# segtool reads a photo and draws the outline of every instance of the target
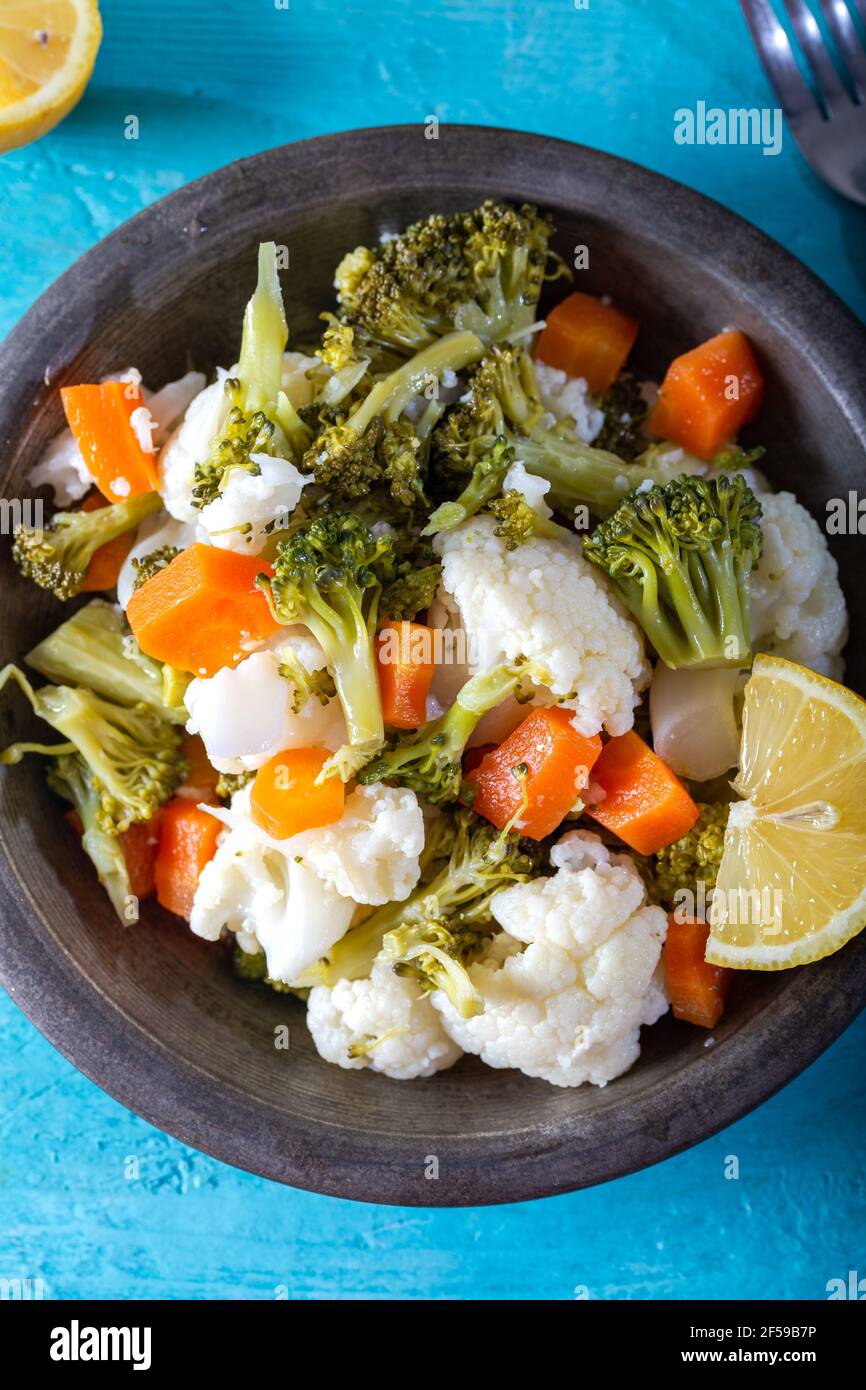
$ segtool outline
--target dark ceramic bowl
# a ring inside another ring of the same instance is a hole
[[[235,983],[221,948],[206,945],[150,904],[138,929],[120,928],[33,761],[3,774],[1,968],[6,989],[42,1032],[87,1075],[152,1123],[221,1159],[280,1181],[330,1194],[385,1203],[448,1205],[513,1201],[581,1188],[653,1163],[717,1131],[760,1103],[809,1064],[849,1023],[866,998],[866,933],[822,964],[798,971],[740,977],[712,1047],[702,1031],[667,1020],[645,1032],[642,1057],[631,1072],[603,1089],[562,1090],[468,1060],[430,1080],[408,1084],[328,1066],[314,1052],[300,1003]],[[290,248],[290,268],[284,278],[293,333],[308,332],[331,299],[333,269],[343,251],[431,211],[471,206],[490,195],[549,206],[559,226],[558,248],[571,260],[577,245],[589,246],[590,264],[580,286],[612,295],[641,320],[640,366],[660,373],[671,356],[734,321],[756,344],[769,380],[759,437],[769,446],[768,472],[823,516],[825,500],[863,482],[865,331],[840,302],[795,259],[723,208],[646,170],[604,154],[544,137],[480,128],[444,126],[435,142],[420,127],[359,131],[296,144],[237,163],[167,197],[129,222],[73,266],[37,303],[0,350],[0,445],[6,498],[26,493],[25,471],[63,423],[57,388],[133,362],[155,386],[195,365],[206,369],[234,361],[243,306],[254,279],[257,242],[270,237]],[[16,659],[59,621],[59,606],[17,576],[4,546],[0,653]],[[849,680],[866,690],[864,590],[857,537],[836,547],[852,615]],[[32,726],[15,698],[3,702],[3,744]],[[289,1024],[290,1050],[274,1048],[274,1029]]]

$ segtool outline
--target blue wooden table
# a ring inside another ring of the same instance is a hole
[[[60,1058],[5,998],[0,998],[0,1278],[42,1278],[51,1298],[573,1298],[581,1285],[598,1298],[825,1298],[827,1280],[865,1269],[863,1017],[803,1076],[750,1117],[694,1150],[654,1169],[593,1191],[522,1206],[448,1212],[365,1207],[278,1188],[187,1149],[126,1112]],[[571,0],[392,0],[388,5],[331,0],[102,0],[106,36],[87,98],[61,128],[38,144],[0,159],[0,331],[5,332],[41,291],[86,248],[144,205],[222,163],[273,145],[350,127],[437,118],[524,128],[598,146],[663,171],[716,197],[786,244],[866,318],[864,211],[846,205],[813,178],[788,137],[775,157],[753,147],[680,145],[674,141],[674,110],[704,102],[724,108],[773,105],[735,0],[696,5],[690,0],[593,0],[582,10]],[[138,117],[138,140],[125,139],[129,116]]]

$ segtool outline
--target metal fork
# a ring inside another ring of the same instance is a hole
[[[854,96],[844,87],[829,53],[814,15],[804,0],[783,0],[795,34],[808,63],[820,101],[800,74],[788,36],[773,10],[769,0],[740,0],[757,52],[801,151],[813,170],[836,191],[861,204],[866,204],[866,55],[846,0],[819,0],[820,9],[837,49]],[[866,21],[866,0],[852,0],[862,18]]]

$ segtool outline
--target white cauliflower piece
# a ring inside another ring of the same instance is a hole
[[[46,485],[52,487],[55,506],[66,509],[84,497],[93,485],[92,477],[70,430],[66,429],[51,442],[37,462],[28,472],[28,482],[35,487]]]
[[[205,462],[209,454],[211,443],[224,426],[231,405],[223,386],[228,374],[220,368],[217,373],[217,380],[196,395],[188,407],[181,423],[165,443],[159,458],[159,471],[160,489],[165,507],[179,521],[195,523],[199,520],[198,510],[193,506],[192,499],[196,465]]]
[[[405,899],[416,885],[420,874],[419,857],[424,845],[425,833],[422,811],[414,792],[377,784],[369,787],[358,787],[347,796],[344,814],[339,822],[294,837],[305,862],[327,883],[342,895],[361,903],[378,905]]]
[[[251,457],[260,469],[259,474],[253,474],[244,469],[231,469],[225,474],[222,488],[217,498],[200,510],[200,520],[214,546],[243,553],[260,554],[269,536],[269,528],[278,529],[285,524],[299,502],[304,486],[312,480],[312,476],[303,474],[288,460],[254,452]]]
[[[225,773],[256,770],[278,752],[297,747],[323,747],[335,752],[346,740],[345,722],[337,698],[324,705],[310,697],[298,713],[292,712],[295,690],[293,682],[281,675],[279,651],[267,649],[252,653],[234,668],[223,668],[210,678],[194,677],[186,691],[185,702],[190,718],[186,729],[201,736],[213,766]]]
[[[603,1085],[628,1069],[638,1057],[640,1027],[655,1022],[668,1008],[658,965],[666,930],[666,913],[646,904],[644,886],[629,856],[612,856],[596,835],[573,830],[562,837],[550,854],[556,873],[502,890],[492,898],[491,911],[505,932],[486,959],[468,966],[471,980],[483,999],[483,1011],[470,1019],[462,1018],[441,990],[434,993],[432,1002],[442,1015],[449,1035],[464,1049],[496,1068],[515,1068],[559,1086]]]
[[[790,492],[761,494],[763,541],[762,557],[752,575],[750,617],[754,649],[778,655],[840,680],[844,669],[841,653],[848,631],[846,603],[838,581],[838,568],[818,523]]]
[[[564,371],[536,360],[534,364],[540,399],[546,410],[558,420],[570,422],[579,438],[589,444],[596,438],[604,422],[604,413],[593,404],[592,397],[585,379],[571,377]]]
[[[158,391],[152,392],[143,386],[142,395],[146,406],[156,426],[155,443],[161,444],[173,428],[182,418],[195,397],[205,389],[206,379],[203,373],[196,371],[189,371],[182,377],[166,384]]]
[[[265,953],[270,977],[291,984],[334,945],[349,928],[356,906],[352,900],[341,896],[298,858],[293,839],[278,844],[261,835],[248,817],[235,811],[235,805],[248,805],[249,788],[233,799],[231,828],[221,838],[215,855],[203,869],[196,890],[190,920],[191,931],[207,940],[217,940],[224,929],[239,934],[243,950],[255,949],[256,942]]]
[[[429,995],[423,993],[415,979],[397,976],[390,965],[379,957],[367,979],[338,982],[334,987],[314,986],[308,1000],[307,1024],[319,1054],[326,1060],[346,1069],[372,1069],[399,1081],[428,1076],[453,1065],[462,1053],[460,1047],[449,1037]],[[353,1057],[351,1049],[357,1049],[359,1054]]]
[[[537,536],[510,552],[495,532],[496,518],[480,515],[434,540],[444,566],[439,598],[447,610],[456,604],[466,636],[466,648],[472,672],[523,656],[538,663],[549,674],[549,690],[575,711],[574,726],[585,735],[595,734],[603,727],[616,736],[632,727],[634,708],[649,674],[640,633],[612,595],[601,576],[579,553],[578,542]]]

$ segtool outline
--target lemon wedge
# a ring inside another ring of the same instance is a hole
[[[97,0],[2,0],[0,7],[0,154],[39,139],[59,123],[81,98],[91,75],[103,33]]]
[[[711,929],[705,958],[709,963],[741,969],[774,970],[814,962],[836,951],[866,925],[866,701],[841,685],[782,658],[758,655],[746,687],[739,773],[734,788],[743,800],[732,805],[710,917]]]

